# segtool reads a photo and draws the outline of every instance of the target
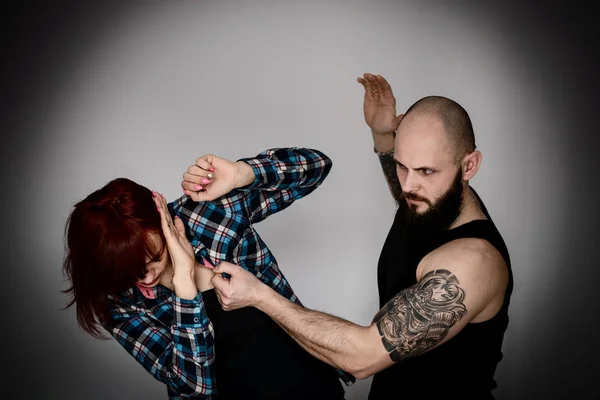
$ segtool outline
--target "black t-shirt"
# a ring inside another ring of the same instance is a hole
[[[202,293],[208,317],[212,321],[215,332],[215,357],[218,400],[240,399],[257,400],[333,400],[344,399],[344,389],[335,369],[314,357],[300,346],[275,322],[270,317],[253,307],[248,307],[231,311],[223,311],[214,291],[214,288]]]

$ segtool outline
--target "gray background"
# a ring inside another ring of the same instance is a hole
[[[335,161],[330,176],[318,190],[289,209],[257,225],[304,304],[366,325],[377,310],[376,263],[394,212],[362,114],[363,89],[355,79],[364,72],[382,73],[394,87],[400,113],[425,94],[445,95],[461,103],[471,115],[484,163],[472,183],[482,196],[510,249],[516,282],[503,358],[497,371],[497,399],[595,398],[599,338],[595,331],[598,303],[597,209],[596,202],[598,131],[595,90],[597,32],[587,3],[570,6],[543,2],[393,1],[326,1],[262,1],[98,2],[94,5],[20,2],[5,8],[2,41],[2,171],[4,228],[4,338],[5,390],[26,399],[164,399],[167,391],[113,340],[97,341],[78,329],[73,309],[61,311],[67,300],[61,269],[64,221],[74,203],[115,177],[126,176],[173,199],[180,194],[181,173],[199,156],[209,152],[231,159],[252,156],[269,147],[304,146],[321,149]],[[347,400],[366,398],[369,379],[347,388]],[[439,368],[453,368],[451,360]]]

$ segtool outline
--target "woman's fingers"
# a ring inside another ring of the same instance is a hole
[[[186,239],[185,232],[185,228],[181,219],[176,216],[175,217],[174,224],[179,236],[180,237]]]
[[[190,167],[187,172],[183,173],[183,180],[191,183],[200,184],[206,184],[210,182],[210,179],[214,178],[214,173],[205,171],[197,167],[193,168]]]
[[[167,241],[167,245],[172,244],[172,241],[177,233],[174,226],[170,215],[168,209],[166,201],[164,197],[160,194],[156,192],[153,192],[154,200],[158,210],[160,213],[161,225],[164,234]]]
[[[214,168],[213,167],[212,162],[215,156],[211,154],[207,154],[200,157],[196,160],[196,165],[206,171],[214,172]]]

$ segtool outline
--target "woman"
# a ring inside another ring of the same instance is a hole
[[[115,179],[76,204],[66,223],[67,251],[63,268],[72,285],[67,291],[73,296],[69,305],[76,305],[78,322],[84,330],[98,338],[104,328],[154,377],[167,385],[169,398],[229,399],[344,399],[344,391],[337,376],[349,382],[353,379],[309,355],[266,315],[253,308],[223,313],[210,282],[213,274],[209,267],[228,260],[245,268],[292,301],[300,303],[279,269],[275,259],[252,225],[281,210],[315,190],[330,172],[331,160],[319,151],[302,148],[279,148],[266,151],[253,158],[242,159],[235,162],[211,155],[202,156],[185,172],[182,186],[186,195],[167,205],[164,197],[128,179]]]

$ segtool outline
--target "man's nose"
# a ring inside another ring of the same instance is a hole
[[[406,175],[405,181],[402,184],[402,190],[409,193],[414,192],[412,193],[417,192],[420,188],[420,180],[416,171],[413,171],[409,170]]]

